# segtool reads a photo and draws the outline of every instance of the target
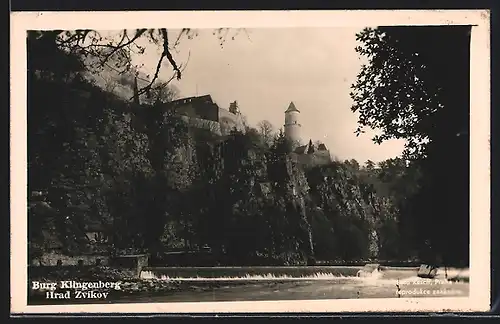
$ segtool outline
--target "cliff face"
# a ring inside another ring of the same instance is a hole
[[[242,133],[210,147],[212,154],[217,151],[221,159],[213,158],[219,171],[215,181],[219,186],[212,190],[224,207],[216,209],[222,219],[214,219],[212,223],[226,228],[225,238],[218,237],[219,249],[239,256],[248,254],[248,260],[257,257],[274,260],[279,264],[291,264],[304,263],[311,258],[332,260],[336,259],[345,260],[378,258],[381,242],[379,238],[381,225],[384,220],[394,216],[390,202],[387,198],[379,196],[358,172],[339,162],[308,168],[298,164],[290,154],[279,154],[258,148]]]
[[[259,220],[255,217],[247,222],[262,222],[272,229],[270,236],[276,236],[278,231],[293,232],[288,238],[284,238],[287,234],[270,245],[274,246],[269,250],[263,247],[255,254],[268,256],[277,255],[282,262],[291,264],[311,256],[330,259],[378,258],[380,250],[380,224],[387,218],[393,217],[394,213],[387,198],[382,197],[353,170],[341,163],[331,162],[328,156],[321,159],[307,155],[298,156],[294,154],[279,156],[260,151],[242,138],[236,139],[230,135],[216,145],[209,144],[214,165],[203,164],[202,143],[205,139],[197,137],[192,130],[187,139],[180,144],[173,155],[165,156],[165,162],[167,166],[166,179],[169,183],[169,187],[185,191],[191,187],[204,168],[214,168],[219,170],[215,177],[217,182],[233,188],[240,186],[245,193],[241,196],[234,195],[234,190],[225,193],[219,191],[219,195],[233,194],[231,199],[222,200],[231,211],[232,216],[227,218],[236,217],[256,211],[262,214],[268,209],[268,205],[276,205],[272,212],[275,223],[265,217]],[[133,77],[127,76],[114,83],[113,92],[121,91],[131,97]],[[232,238],[224,245],[237,244],[238,239]],[[294,247],[284,241],[299,241]],[[238,233],[245,231],[245,227],[239,226]],[[238,223],[234,218],[230,223]],[[272,228],[273,226],[287,229]],[[281,246],[284,252],[279,252]]]
[[[32,188],[47,193],[47,203],[53,207],[59,235],[72,250],[86,249],[89,243],[81,231],[90,220],[102,223],[114,243],[109,249],[132,247],[149,251],[166,248],[196,249],[207,245],[226,259],[225,264],[267,264],[286,265],[303,264],[313,258],[325,260],[340,259],[344,260],[377,256],[381,245],[379,223],[388,213],[387,202],[377,196],[356,173],[339,162],[307,169],[290,155],[284,145],[264,146],[260,135],[250,132],[233,132],[227,136],[216,136],[208,129],[190,128],[153,107],[130,107],[89,86],[87,90],[91,95],[76,97],[69,87],[56,86],[44,81],[39,91],[31,94],[32,106],[43,107],[50,104],[59,110],[47,117],[54,122],[37,126],[31,133],[44,135],[31,137],[30,156],[37,163],[30,166]],[[60,120],[57,112],[68,114],[68,119]],[[29,238],[32,245],[38,240],[34,232]],[[29,222],[37,221],[33,211]],[[39,149],[52,144],[50,151]],[[60,197],[69,197],[67,201],[61,201]],[[72,110],[75,105],[83,109]]]
[[[310,188],[304,171],[294,161],[290,155],[283,155],[274,160],[272,158],[267,160],[268,176],[271,182],[272,194],[274,203],[283,205],[285,211],[284,216],[288,224],[296,234],[297,246],[297,251],[301,257],[301,261],[305,262],[314,255],[313,235],[308,213],[309,192]]]
[[[382,225],[388,219],[394,217],[394,210],[388,198],[377,195],[373,187],[365,181],[358,172],[341,163],[333,162],[332,164],[311,169],[307,172],[310,188],[310,199],[316,210],[312,218],[319,233],[325,229],[318,229],[318,226],[330,226],[332,237],[328,238],[318,233],[316,244],[323,246],[320,253],[343,259],[362,259],[379,257],[381,242],[380,237]],[[327,247],[333,251],[328,252]]]

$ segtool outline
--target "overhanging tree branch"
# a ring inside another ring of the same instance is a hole
[[[115,66],[112,70],[120,70],[118,73],[122,74],[133,70],[131,53],[136,51],[131,50],[134,45],[138,50],[137,54],[143,54],[146,48],[137,42],[141,39],[145,39],[154,44],[162,47],[162,51],[157,63],[152,79],[148,80],[148,84],[139,89],[139,95],[148,92],[153,89],[155,84],[158,79],[161,68],[165,59],[169,62],[174,72],[173,76],[165,82],[162,82],[163,85],[167,84],[175,78],[179,80],[188,64],[178,65],[172,54],[172,50],[175,50],[183,37],[191,39],[197,36],[197,32],[192,33],[191,28],[185,28],[181,30],[172,47],[169,41],[169,30],[165,28],[158,29],[136,29],[134,33],[130,33],[127,29],[120,30],[117,35],[103,37],[100,32],[93,30],[85,30],[40,32],[41,36],[51,36],[55,39],[56,46],[71,53],[81,54],[98,58],[98,63],[86,63],[101,68]],[[214,31],[222,47],[226,38],[230,36],[230,32],[228,28],[219,28]],[[233,39],[243,30],[249,38],[249,36],[245,29],[237,29],[236,34],[231,37]],[[118,54],[120,54],[118,61],[114,61],[112,65],[108,63]]]

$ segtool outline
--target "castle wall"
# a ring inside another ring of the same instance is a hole
[[[178,114],[187,116],[191,118],[196,118],[211,121],[217,122],[219,119],[219,109],[217,105],[213,103],[209,102],[205,102],[188,98],[183,101],[178,102],[174,109]]]
[[[293,153],[291,154],[294,161],[299,164],[306,167],[312,167],[321,165],[325,165],[331,163],[332,161],[329,151],[317,151],[311,154],[301,154]]]
[[[186,122],[189,126],[189,127],[193,127],[208,130],[215,134],[220,135],[222,135],[221,126],[220,122],[198,118],[189,117],[184,115],[185,116],[181,116],[181,119]]]
[[[285,114],[285,122],[284,129],[285,135],[290,141],[295,142],[299,142],[300,140],[300,135],[301,137],[300,130],[301,126],[299,122],[299,112],[295,111],[292,111]]]
[[[285,113],[285,125],[298,125],[299,123],[299,112],[297,111],[293,111]]]
[[[219,108],[219,112],[218,113],[220,126],[222,134],[226,135],[230,133],[232,129],[236,128],[239,131],[244,131],[245,129],[244,125],[243,120],[240,114],[234,114],[225,109]]]
[[[245,129],[244,123],[241,114],[236,114],[232,113],[228,110],[220,108],[216,104],[212,102],[210,96],[201,97],[181,99],[175,103],[174,109],[176,114],[183,116],[183,120],[187,122],[192,127],[210,130],[213,133],[219,135],[227,135],[235,128],[240,131],[244,131]]]

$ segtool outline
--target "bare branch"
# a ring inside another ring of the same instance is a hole
[[[157,88],[153,88],[153,84],[156,82],[161,67],[161,63],[163,59],[165,56],[162,55],[159,60],[153,79],[145,86],[140,89],[139,88],[138,94],[139,96],[143,94],[148,92],[153,89],[154,90],[159,89]],[[182,73],[187,67],[189,62],[190,56],[191,53],[189,51],[188,58],[185,64],[180,66],[181,67],[178,73],[176,70],[173,75],[167,80],[163,82],[162,81],[161,87],[166,87],[170,82],[176,78],[178,79],[180,78],[179,73]],[[134,97],[132,97],[128,100],[133,100]]]
[[[168,46],[169,46],[168,34],[167,29],[161,29],[161,33],[163,37],[164,40],[162,57],[166,56],[169,62],[177,73],[177,79],[181,79],[181,72],[172,56]]]
[[[89,64],[92,68],[101,69],[107,67],[121,74],[131,71],[133,68],[131,53],[143,54],[146,48],[136,43],[143,36],[156,45],[162,45],[163,49],[157,63],[155,71],[151,80],[147,77],[148,84],[139,90],[139,95],[154,89],[159,76],[160,70],[166,57],[174,72],[171,78],[165,82],[165,86],[175,78],[179,80],[189,61],[190,55],[185,65],[177,65],[171,51],[176,52],[176,48],[179,44],[182,38],[186,36],[190,39],[197,35],[196,30],[193,37],[191,28],[183,28],[177,37],[172,47],[169,42],[168,30],[164,28],[160,29],[136,29],[132,35],[127,29],[121,30],[117,35],[103,38],[100,33],[94,30],[85,30],[67,31],[57,30],[47,34],[48,36],[53,35],[56,43],[59,47],[70,52],[83,55],[87,57],[91,56],[98,59]],[[214,33],[218,33],[219,42],[223,45],[230,32],[229,28],[219,28]],[[238,29],[232,40],[243,30],[248,35],[245,29]],[[88,41],[90,36],[90,44]]]
[[[183,28],[179,34],[173,46],[173,48],[177,47],[180,42],[181,39],[185,32],[187,34],[189,32],[189,28]]]
[[[119,50],[124,48],[132,44],[146,32],[146,29],[139,29],[141,30],[137,30],[136,34],[128,41],[124,43],[123,42],[127,33],[126,29],[123,32],[124,34],[118,45],[114,46],[110,45],[103,45],[110,48],[112,48],[111,52],[104,56],[104,58],[103,62],[105,62],[114,54]]]

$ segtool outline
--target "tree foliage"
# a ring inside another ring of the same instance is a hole
[[[362,30],[356,37],[361,44],[355,50],[367,60],[359,73],[351,94],[353,101],[352,111],[359,114],[357,134],[361,134],[366,126],[378,130],[382,133],[373,140],[378,143],[391,139],[404,139],[406,143],[404,158],[411,161],[420,171],[419,189],[412,197],[411,203],[407,203],[407,218],[411,219],[417,236],[416,243],[421,251],[428,249],[432,250],[426,258],[432,263],[441,258],[448,262],[468,263],[468,209],[468,192],[469,96],[469,66],[470,26],[465,26],[430,27],[383,27]],[[452,236],[443,234],[452,232]]]
[[[351,97],[354,102],[351,111],[359,113],[359,126],[356,131],[358,135],[363,132],[364,127],[368,127],[381,130],[383,134],[375,136],[373,140],[378,143],[391,139],[406,139],[406,154],[409,158],[423,155],[423,148],[422,144],[429,140],[429,119],[442,105],[442,94],[440,86],[434,82],[432,67],[427,64],[426,59],[420,52],[420,48],[408,49],[402,49],[400,45],[400,38],[384,31],[384,29],[366,29],[356,35],[356,40],[363,44],[355,48],[357,53],[367,58],[368,63],[362,65],[356,82],[352,87]]]
[[[258,131],[260,134],[264,142],[267,146],[271,146],[276,135],[273,125],[268,121],[266,120],[261,120],[257,125]]]

